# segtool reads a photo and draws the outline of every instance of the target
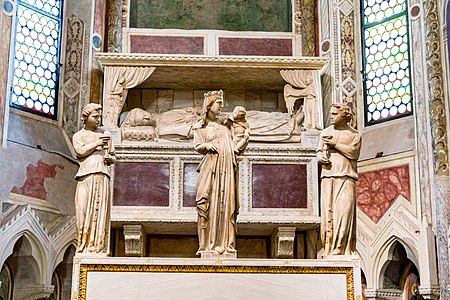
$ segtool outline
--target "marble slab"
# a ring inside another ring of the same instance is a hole
[[[185,259],[163,258],[108,258],[80,257],[76,256],[74,260],[74,268],[72,292],[72,299],[94,299],[99,300],[108,299],[318,299],[353,299],[361,299],[360,270],[358,258],[348,257],[337,259],[308,260],[248,259]]]

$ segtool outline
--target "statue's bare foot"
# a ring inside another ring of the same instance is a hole
[[[341,255],[341,250],[339,249],[335,249],[332,251],[332,255]]]
[[[216,246],[214,249],[217,253],[222,254],[225,252],[225,248],[221,246]]]

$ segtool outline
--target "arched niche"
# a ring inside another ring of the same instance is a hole
[[[10,267],[6,262],[2,267],[0,273],[0,299],[6,300],[10,300],[12,299],[12,295],[13,285],[14,284],[12,275],[12,271]]]
[[[73,259],[76,253],[76,249],[74,245],[70,244],[66,249],[62,260],[55,269],[53,274],[53,278],[52,283],[54,280],[57,285],[53,293],[49,299],[55,299],[53,300],[64,299],[70,299],[71,295],[72,272],[73,268]]]
[[[380,275],[380,288],[384,290],[396,290],[400,291],[405,295],[412,295],[412,284],[420,282],[419,272],[413,261],[409,259],[407,251],[404,245],[398,241],[394,241],[389,248],[388,258],[384,263]]]

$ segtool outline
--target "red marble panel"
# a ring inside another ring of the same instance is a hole
[[[169,194],[170,172],[170,167],[168,162],[117,162],[115,166],[113,205],[124,206],[169,206]]]
[[[306,164],[253,164],[252,169],[253,176],[252,193],[252,208],[307,208],[307,171]]]
[[[399,196],[403,196],[406,200],[411,201],[409,167],[409,165],[398,166],[359,174],[359,179],[356,188],[356,195],[357,207],[362,211],[376,224],[383,217],[386,212],[398,198]]]
[[[65,167],[60,165],[54,164],[50,165],[45,163],[40,159],[36,165],[29,164],[26,169],[26,179],[24,183],[21,187],[14,186],[10,192],[14,193],[44,200],[47,198],[47,193],[45,187],[44,182],[46,178],[55,178],[56,174],[56,166],[62,169]]]
[[[219,55],[238,55],[261,56],[293,56],[292,45],[292,39],[280,39],[258,38],[219,38]]]
[[[203,54],[204,46],[204,42],[203,37],[174,36],[154,36],[134,35],[130,35],[131,51],[133,53],[142,53],[165,54]]]
[[[195,207],[196,205],[196,184],[198,176],[198,175],[197,171],[198,163],[185,163],[184,166],[183,192],[183,207]]]

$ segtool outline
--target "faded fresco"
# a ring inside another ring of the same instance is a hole
[[[202,0],[197,1],[189,0],[136,0],[131,2],[130,17],[130,27],[135,28],[176,29],[207,29],[241,31],[254,31],[287,32],[291,31],[291,0],[267,1],[247,0],[249,1],[216,0],[212,1]]]

